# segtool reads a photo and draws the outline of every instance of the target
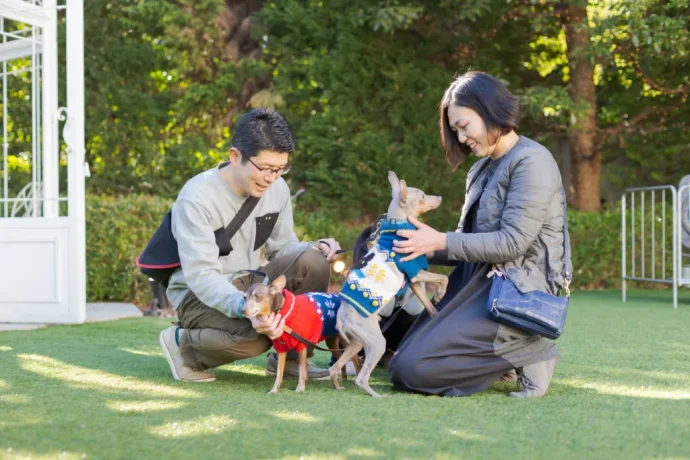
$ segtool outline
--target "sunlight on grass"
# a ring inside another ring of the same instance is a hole
[[[30,398],[26,395],[18,394],[5,394],[0,396],[0,402],[15,404],[22,404],[30,402]]]
[[[163,356],[162,351],[158,350],[159,351],[150,351],[138,349],[124,348],[118,348],[118,350],[126,352],[132,354],[141,356],[156,357],[161,357]]]
[[[6,380],[0,379],[0,390],[4,390],[8,388],[9,388],[9,384],[5,381]]]
[[[293,456],[295,455],[289,456],[281,457],[281,460],[346,460],[348,457],[338,455],[338,456],[331,454],[306,454],[308,455]]]
[[[76,387],[99,390],[112,390],[132,392],[138,392],[146,395],[162,397],[198,398],[200,394],[194,391],[162,385],[143,382],[133,378],[110,374],[105,372],[73,365],[51,358],[39,355],[19,354],[20,364],[23,369],[51,378],[69,382]]]
[[[12,351],[13,349],[12,347],[8,346],[0,346],[0,352]]]
[[[385,455],[378,451],[372,449],[359,447],[360,448],[352,448],[347,451],[349,455],[361,457],[381,457]]]
[[[678,372],[673,369],[667,370],[645,370],[625,368],[620,368],[600,366],[580,366],[577,373],[582,373],[594,370],[601,372],[601,374],[611,377],[614,375],[628,381],[632,378],[635,379],[650,379],[667,380],[666,384],[673,385],[672,381],[685,382],[690,389],[690,374],[686,372]]]
[[[399,438],[395,437],[397,438],[392,438],[391,437],[390,442],[396,445],[411,447],[418,446],[423,444],[424,443],[420,440],[409,438]]]
[[[7,428],[12,427],[16,427],[39,424],[45,422],[45,419],[41,417],[26,417],[20,420],[14,419],[10,421],[6,421],[0,420],[0,427]]]
[[[223,366],[221,368],[237,372],[241,372],[241,373],[254,375],[265,376],[265,369],[251,364],[238,364],[234,363],[229,365]]]
[[[106,406],[115,411],[126,413],[141,413],[158,411],[181,408],[186,405],[185,403],[159,400],[151,400],[147,401],[110,401],[106,402]]]
[[[450,429],[449,432],[450,435],[466,440],[481,441],[485,441],[489,439],[484,435],[460,429]]]
[[[226,431],[236,424],[236,421],[227,416],[217,416],[213,416],[203,417],[181,422],[173,422],[158,426],[150,427],[148,431],[153,435],[162,438],[184,438],[201,436],[220,433]]]
[[[580,389],[587,389],[596,391],[597,393],[618,396],[661,399],[674,400],[683,400],[690,399],[690,391],[687,389],[672,389],[674,390],[656,388],[649,386],[631,386],[599,381],[599,382],[586,381],[577,379],[563,379],[562,382],[567,385]]]
[[[37,453],[25,450],[16,450],[9,448],[4,452],[0,452],[3,459],[51,459],[63,459],[67,460],[88,458],[85,453],[64,452],[62,451],[46,454],[37,454]]]
[[[295,422],[310,423],[322,422],[323,418],[315,417],[307,413],[298,412],[294,411],[283,411],[281,412],[272,412],[271,415],[282,420]]]

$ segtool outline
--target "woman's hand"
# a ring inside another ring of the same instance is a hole
[[[439,232],[411,216],[408,217],[409,222],[415,226],[417,230],[400,230],[396,232],[397,235],[407,239],[406,241],[398,240],[394,240],[395,251],[399,253],[410,254],[401,260],[402,263],[413,259],[419,256],[426,255],[435,251],[447,249],[447,243],[446,234]]]
[[[275,340],[283,334],[283,330],[285,323],[285,319],[281,318],[280,314],[271,313],[269,316],[259,317],[254,317],[250,318],[253,327],[258,333],[266,335],[272,340]]]

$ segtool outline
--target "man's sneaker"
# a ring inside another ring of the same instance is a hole
[[[178,345],[175,336],[177,327],[173,326],[161,332],[159,336],[159,340],[163,353],[167,360],[174,378],[177,380],[191,382],[212,382],[216,380],[216,376],[212,372],[195,370],[185,365]]]
[[[330,376],[328,369],[324,369],[316,367],[311,360],[308,360],[307,371],[307,380],[328,380]],[[284,377],[292,377],[297,378],[299,375],[299,359],[295,360],[287,360],[285,366],[284,373]],[[267,363],[265,373],[268,376],[275,376],[277,372],[277,353],[273,352],[268,355]]]

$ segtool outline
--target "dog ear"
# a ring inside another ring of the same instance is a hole
[[[405,203],[407,202],[408,194],[408,189],[405,181],[400,179],[399,184],[400,190],[399,199],[400,203]]]
[[[391,184],[392,190],[392,197],[395,199],[400,190],[399,180],[397,176],[393,171],[389,171],[388,176],[389,183]]]
[[[279,293],[285,288],[286,284],[286,277],[283,275],[281,275],[273,281],[270,286],[271,286],[271,290],[272,294],[277,293],[275,292]]]
[[[278,313],[281,309],[284,303],[285,299],[283,293],[279,291],[273,296],[273,303],[271,308],[273,313]]]

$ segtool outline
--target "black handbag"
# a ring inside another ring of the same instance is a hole
[[[146,275],[167,287],[170,277],[181,265],[177,243],[173,235],[171,227],[172,211],[168,211],[161,224],[145,248],[136,260],[136,264],[142,273]],[[216,243],[219,249],[219,256],[227,256],[232,250],[230,240],[246,220],[258,203],[260,198],[248,197],[242,205],[235,216],[227,227],[222,227],[214,232]]]
[[[558,296],[539,291],[523,293],[501,272],[494,266],[492,271],[493,275],[493,281],[489,297],[488,307],[490,316],[496,321],[550,339],[557,339],[563,332],[569,305],[570,295],[569,285],[572,280],[569,236],[567,218],[567,207],[564,202],[564,259],[565,297]]]

